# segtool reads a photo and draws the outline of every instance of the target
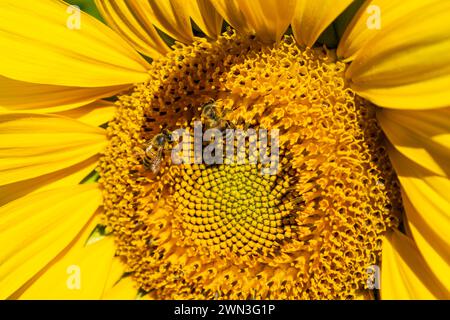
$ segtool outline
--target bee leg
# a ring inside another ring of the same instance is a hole
[[[136,158],[143,159],[145,156],[145,151],[143,149],[139,148],[134,148],[133,151],[133,156]]]
[[[231,129],[235,130],[238,128],[230,121],[226,121],[226,127]]]

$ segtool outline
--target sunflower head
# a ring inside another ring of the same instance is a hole
[[[353,0],[191,0],[134,1],[76,0],[83,10],[94,4],[104,20],[100,21],[61,0],[2,0],[0,6],[0,259],[0,298],[49,299],[59,298],[242,299],[343,299],[379,297],[372,289],[381,289],[381,298],[448,298],[450,290],[449,245],[449,126],[450,1]]]
[[[346,298],[354,296],[365,287],[367,268],[378,262],[382,234],[387,228],[396,226],[401,205],[394,175],[388,161],[382,135],[376,121],[373,105],[356,96],[344,81],[345,64],[337,61],[333,53],[324,48],[302,49],[288,36],[279,44],[267,45],[252,37],[227,32],[214,43],[199,39],[191,45],[179,45],[165,58],[153,62],[152,80],[137,87],[132,93],[119,98],[120,111],[108,128],[111,143],[101,161],[101,174],[105,200],[105,219],[117,235],[119,252],[142,288],[156,297],[180,298]],[[252,161],[247,140],[243,161],[208,165],[203,163],[173,164],[170,155],[163,155],[164,166],[159,175],[149,175],[134,152],[164,128],[175,130],[183,126],[192,134],[193,123],[202,119],[206,128],[212,119],[216,124],[220,116],[229,128],[279,130],[279,148],[276,174],[264,174],[261,170],[263,164]]]

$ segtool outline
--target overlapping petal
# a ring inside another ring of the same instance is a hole
[[[447,291],[447,298],[450,298],[450,283],[447,276],[450,269],[450,257],[449,253],[450,243],[448,236],[448,230],[450,230],[450,197],[448,193],[450,189],[450,180],[446,177],[439,176],[420,165],[408,159],[395,149],[391,147],[389,151],[390,158],[400,180],[403,196],[403,202],[406,213],[406,221],[419,249],[431,271]]]
[[[108,24],[133,46],[138,51],[150,57],[155,58],[165,54],[171,50],[169,48],[160,36],[155,28],[146,16],[142,16],[142,11],[136,10],[134,6],[142,2],[136,2],[121,0],[114,1],[106,0],[95,0],[97,7]]]
[[[78,121],[94,126],[99,126],[106,123],[112,119],[117,109],[116,105],[112,102],[104,100],[99,100],[87,105],[74,109],[58,112],[54,114],[58,115],[78,120]]]
[[[441,216],[436,219],[435,210],[430,215],[421,213],[415,208],[407,195],[403,192],[403,202],[407,217],[406,222],[417,247],[428,266],[432,271],[434,275],[448,291],[447,298],[450,298],[450,277],[447,276],[450,274],[450,242],[448,238],[445,234],[439,234],[439,230],[435,230],[435,224],[442,222],[448,227],[449,223],[448,222],[449,217]]]
[[[216,11],[210,0],[194,0],[190,1],[186,1],[182,2],[184,9],[192,19],[199,28],[210,38],[214,39],[220,34],[222,29],[223,19],[221,15]]]
[[[213,5],[219,14],[234,28],[240,32],[246,34],[254,34],[255,30],[250,26],[243,13],[238,0],[209,0]]]
[[[339,1],[329,0],[317,0],[313,1],[307,0],[298,0],[292,22],[292,29],[297,42],[301,45],[312,47],[324,30],[349,6],[353,0],[343,0]]]
[[[9,114],[0,114],[0,186],[34,178],[76,165],[96,155],[103,150],[107,142],[105,129],[91,126],[72,119],[54,115],[45,115],[21,113],[13,113]]]
[[[57,112],[71,109],[86,105],[104,97],[108,97],[128,88],[130,85],[120,86],[103,87],[93,88],[87,88],[64,86],[60,86],[40,84],[18,81],[0,76],[0,112],[33,112],[44,113]]]
[[[263,41],[270,42],[279,41],[289,25],[294,15],[295,9],[297,4],[297,0],[285,0],[281,6],[279,1],[275,0],[256,0],[252,1],[240,0],[211,0],[217,10],[225,19],[228,23],[240,32],[254,34]]]
[[[360,41],[360,48],[346,74],[352,88],[361,96],[383,107],[401,109],[426,109],[446,107],[450,105],[450,57],[448,53],[450,49],[450,2],[446,1],[430,0],[426,1],[412,1],[405,5],[402,1],[396,1],[392,5],[395,15],[388,9],[381,11],[381,30],[370,40]],[[385,11],[389,18],[387,22],[383,22]]]
[[[133,300],[138,298],[138,292],[137,287],[135,282],[129,276],[122,278],[108,290],[106,290],[101,299],[110,300]]]
[[[14,293],[41,270],[71,243],[91,218],[101,203],[101,193],[96,184],[89,184],[50,190],[23,197],[0,208],[0,245],[2,249],[0,253],[0,298],[5,299]]]
[[[33,178],[19,181],[0,186],[0,206],[2,206],[9,202],[29,194],[40,192],[47,190],[63,187],[74,186],[78,184],[96,168],[99,156],[94,156],[86,160],[70,167],[62,169],[52,173],[46,174]]]
[[[113,260],[111,266],[108,272],[108,276],[106,280],[105,287],[105,292],[107,291],[116,285],[125,275],[126,269],[126,265],[118,258],[114,259]]]
[[[393,231],[386,235],[383,241],[382,258],[381,291],[381,298],[386,300],[395,299],[442,299],[448,297],[446,290],[435,276],[434,277],[430,270],[411,239],[402,234],[398,231]]]
[[[408,1],[408,5],[404,5],[404,1],[400,0],[366,0],[357,12],[343,34],[338,46],[337,51],[338,57],[342,58],[346,61],[352,61],[360,50],[370,41],[376,36],[383,33],[386,27],[390,26],[402,17],[410,14],[416,10],[416,8],[425,2],[421,0],[414,0]]]
[[[169,48],[162,38],[155,26],[173,38],[184,43],[189,43],[193,41],[193,34],[190,18],[209,38],[216,38],[221,32],[223,19],[217,12],[209,0],[201,0],[187,1],[175,0],[153,1],[118,1],[96,0],[97,7],[99,8],[109,25],[131,43],[138,51],[151,57],[156,58],[169,52]]]
[[[450,177],[450,108],[441,109],[425,111],[407,111],[384,109],[378,111],[377,117],[382,128],[390,141],[398,151],[410,160],[429,170],[437,175]]]
[[[80,87],[104,87],[121,85],[144,81],[148,78],[146,61],[125,41],[113,31],[96,19],[84,13],[80,13],[61,1],[44,0],[40,1],[26,0],[21,1],[5,0],[0,3],[0,74],[11,79],[40,84]],[[72,23],[78,19],[79,23]]]
[[[185,0],[130,0],[129,3],[132,7],[136,15],[139,15],[145,22],[143,23],[150,25],[154,25],[159,29],[178,41],[185,43],[191,43],[193,40],[193,34],[189,14],[185,9]]]
[[[100,299],[106,287],[108,275],[114,258],[115,247],[114,246],[114,240],[111,236],[104,237],[92,243],[87,243],[88,238],[97,225],[99,221],[97,214],[80,232],[70,245],[66,248],[50,263],[23,288],[17,294],[19,299]]]

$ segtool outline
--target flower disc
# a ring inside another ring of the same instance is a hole
[[[152,62],[151,79],[118,99],[119,112],[108,128],[110,143],[102,159],[100,167],[105,204],[105,222],[116,234],[117,253],[128,266],[128,270],[141,289],[154,298],[259,299],[354,298],[366,289],[367,269],[378,262],[381,246],[381,236],[387,227],[396,225],[402,209],[398,185],[383,145],[384,138],[377,124],[373,105],[357,96],[346,85],[344,78],[345,64],[336,60],[333,52],[320,48],[302,49],[289,36],[277,45],[264,44],[251,37],[239,36],[229,31],[212,43],[200,38],[191,45],[176,45],[174,50],[165,57]],[[192,129],[194,121],[202,120],[201,109],[210,101],[214,101],[224,121],[234,128],[279,130],[279,165],[276,174],[263,174],[260,163],[174,164],[168,151],[163,152],[160,172],[152,173],[142,165],[141,151],[152,138],[163,130]]]

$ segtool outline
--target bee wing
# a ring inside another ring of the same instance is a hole
[[[159,171],[162,160],[163,153],[163,149],[162,147],[157,149],[156,156],[152,159],[151,164],[151,171],[154,173],[160,172]]]
[[[234,123],[228,120],[223,119],[224,124],[225,122],[225,127],[231,129],[235,130],[236,129],[237,129],[236,125],[234,125]]]
[[[157,173],[159,172],[160,168],[161,160],[159,159],[155,159],[151,164],[151,171],[156,174]]]

